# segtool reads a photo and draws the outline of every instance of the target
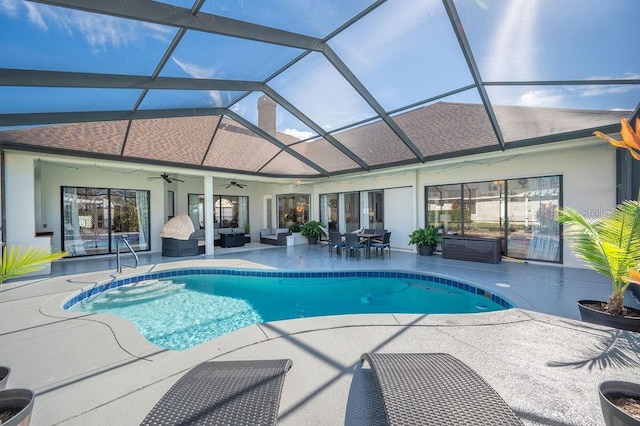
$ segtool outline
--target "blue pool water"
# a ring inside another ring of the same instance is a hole
[[[112,283],[109,288],[87,291],[68,302],[65,306],[75,311],[118,315],[132,322],[146,339],[158,346],[174,350],[183,350],[252,324],[288,319],[341,314],[382,313],[468,313],[498,310],[511,307],[506,301],[481,289],[453,281],[412,274],[366,273],[348,273],[321,274],[317,277],[303,277],[308,274],[273,273],[263,276],[215,274],[192,274],[145,277],[130,282]]]

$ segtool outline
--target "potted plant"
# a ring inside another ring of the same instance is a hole
[[[4,366],[0,366],[0,390],[2,390],[6,389],[7,384],[10,372],[9,368]]]
[[[428,224],[428,226],[414,230],[409,236],[410,239],[409,244],[415,244],[417,247],[420,255],[432,255],[434,250],[442,240],[442,239],[437,230],[434,226]]]
[[[288,227],[289,231],[293,234],[294,233],[300,233],[301,231],[301,226],[298,224],[294,224]]]
[[[577,257],[585,261],[587,265],[610,280],[612,288],[608,301],[579,300],[578,304],[582,319],[585,321],[633,331],[640,331],[640,311],[624,306],[624,294],[630,285],[640,285],[640,205],[638,201],[626,200],[608,214],[596,219],[589,219],[570,207],[558,211],[558,221],[566,226],[564,234]],[[622,131],[623,141],[614,140],[598,131],[593,134],[607,140],[615,146],[628,148],[634,158],[640,160],[640,120],[636,120],[637,131],[635,135],[626,119],[622,119]]]
[[[299,224],[294,224],[290,226],[289,227],[289,232],[290,232],[294,242],[294,245],[304,244],[308,242],[308,238],[303,237],[301,232],[303,227]]]
[[[640,384],[630,382],[618,381],[604,381],[599,386],[599,397],[605,424],[609,426],[624,425],[630,425],[640,426]]]
[[[36,247],[30,247],[24,250],[19,246],[11,246],[2,250],[2,265],[0,269],[0,284],[7,280],[40,270],[49,263],[66,256],[67,252],[50,253],[47,249]],[[0,367],[0,413],[0,424],[11,426],[25,426],[29,424],[34,402],[35,394],[29,389],[5,389],[10,371],[8,367]]]
[[[301,236],[307,237],[309,244],[317,244],[319,238],[322,234],[321,223],[317,221],[310,221],[301,226]]]

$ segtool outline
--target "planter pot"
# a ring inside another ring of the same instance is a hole
[[[581,300],[578,303],[578,307],[583,321],[630,331],[640,332],[640,317],[636,317],[617,315],[613,315],[607,312],[592,308],[588,305],[604,303],[599,301]],[[638,311],[632,308],[626,308],[629,310]]]
[[[599,385],[599,396],[603,415],[606,426],[640,426],[640,419],[633,417],[614,404],[611,400],[620,397],[625,396],[640,400],[640,384],[620,381],[605,381]]]
[[[291,234],[294,236],[294,245],[306,244],[308,243],[308,239],[307,238],[302,236],[300,232],[295,232]]]
[[[308,239],[309,244],[317,244],[318,242],[318,237],[316,236],[312,236],[314,237],[309,236]]]
[[[0,391],[0,413],[4,413],[8,411],[15,412],[15,414],[7,420],[1,418],[0,421],[5,420],[2,424],[4,426],[25,426],[29,425],[35,397],[32,391],[27,389],[11,389]]]
[[[418,246],[418,253],[423,256],[431,256],[433,253],[433,247],[429,245],[422,245]]]
[[[6,389],[10,373],[10,369],[8,367],[0,366],[0,390],[2,390]]]
[[[632,293],[634,294],[636,298],[640,300],[640,285],[632,285],[627,289]]]

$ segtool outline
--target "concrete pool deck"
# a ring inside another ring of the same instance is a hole
[[[392,259],[332,259],[324,248],[305,246],[220,255],[213,259],[201,257],[180,261],[150,256],[135,271],[129,268],[120,275],[108,268],[80,273],[72,273],[88,265],[78,261],[54,263],[56,276],[8,283],[0,287],[0,363],[12,369],[9,388],[28,387],[37,393],[31,425],[138,425],[168,388],[192,367],[203,361],[290,358],[294,365],[286,375],[279,412],[279,425],[338,425],[385,424],[369,370],[358,361],[363,352],[449,352],[478,372],[503,398],[526,424],[563,425],[603,425],[596,386],[603,380],[640,381],[640,334],[624,332],[577,321],[574,297],[604,299],[610,290],[607,282],[589,271],[504,261],[496,265],[423,258],[412,253],[392,252]],[[500,312],[454,315],[351,315],[281,321],[250,326],[181,352],[168,351],[148,343],[128,321],[111,316],[83,314],[61,310],[62,303],[78,291],[102,280],[179,267],[224,266],[240,268],[327,269],[386,269],[420,271],[472,281],[513,301],[519,308]],[[629,296],[631,306],[637,302]]]

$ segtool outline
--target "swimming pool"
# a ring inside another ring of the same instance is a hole
[[[330,315],[373,313],[469,313],[504,309],[513,307],[508,301],[483,289],[453,280],[424,274],[385,271],[295,272],[216,269],[184,269],[163,272],[119,280],[83,291],[66,302],[63,308],[86,313],[106,313],[120,316],[132,322],[146,339],[158,346],[174,350],[183,350],[252,324],[288,319]]]

